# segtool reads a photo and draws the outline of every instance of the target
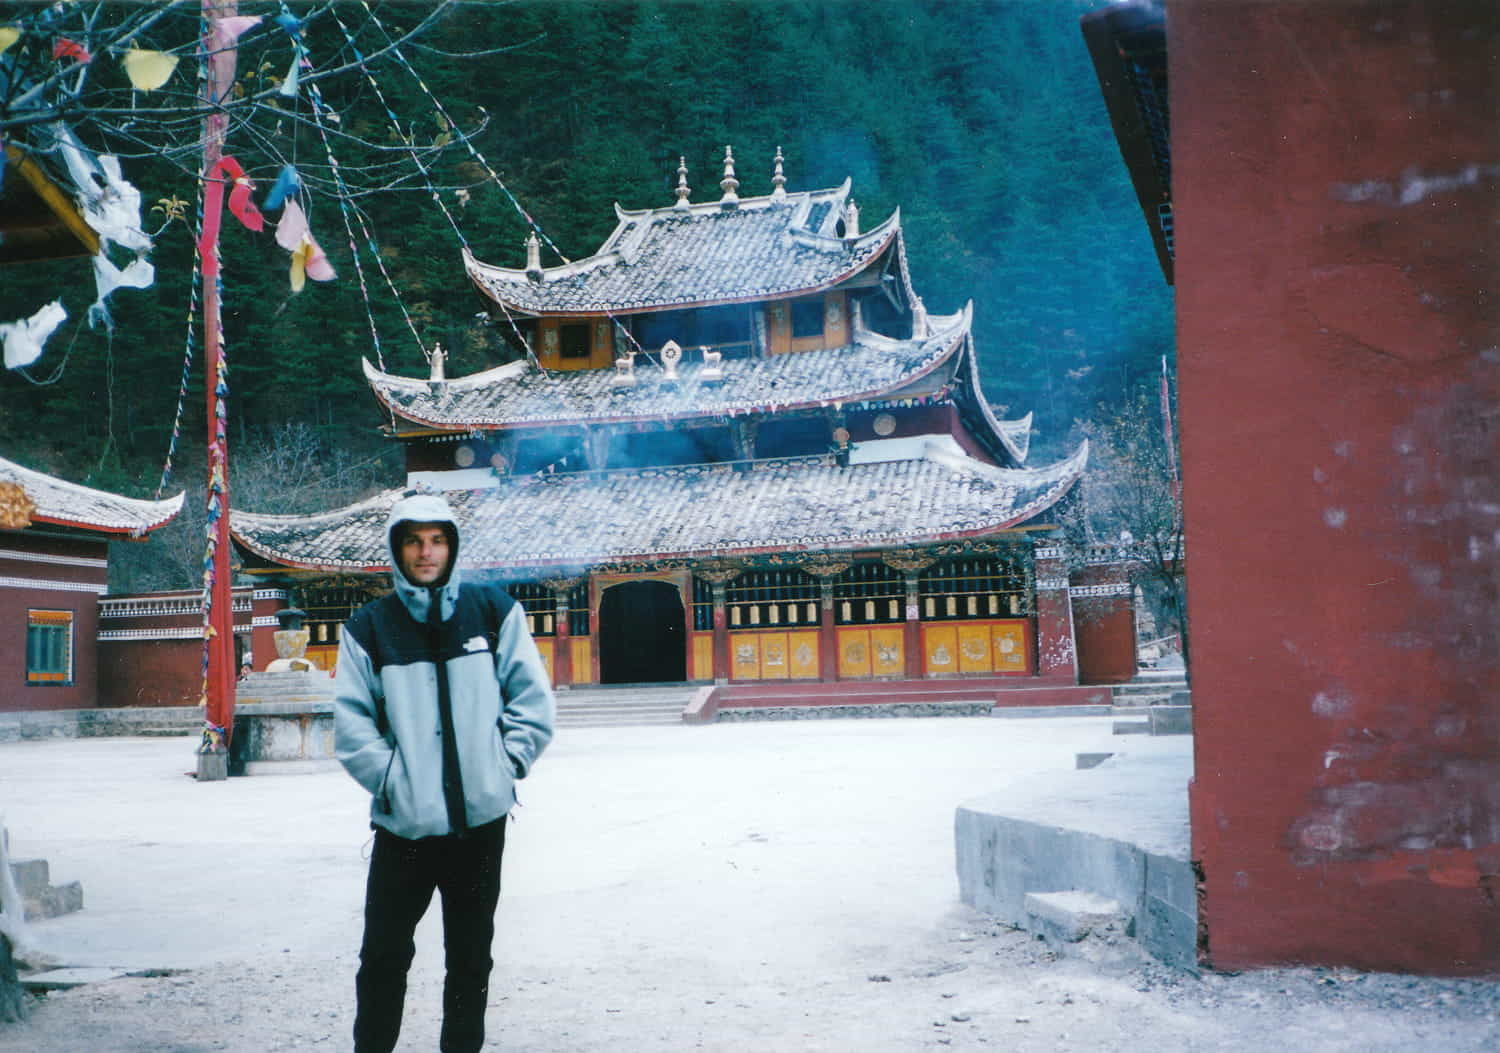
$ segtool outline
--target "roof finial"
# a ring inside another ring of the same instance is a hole
[[[735,176],[734,163],[731,146],[726,146],[724,164],[724,177],[720,183],[723,194],[720,205],[728,210],[737,207],[739,200],[737,193],[739,182]]]
[[[531,277],[540,278],[542,274],[542,269],[540,261],[540,242],[534,229],[529,232],[525,243],[527,255],[526,270],[527,275]]]
[[[674,207],[685,209],[689,207],[690,188],[687,182],[688,169],[686,165],[684,156],[679,156],[678,179],[676,190],[677,200]]]
[[[775,200],[784,200],[786,196],[785,187],[786,180],[783,170],[783,163],[784,159],[781,147],[778,145],[774,159],[774,172],[772,180],[773,190],[771,197]]]
[[[859,211],[853,199],[850,198],[844,212],[844,237],[850,239],[858,237],[860,233],[859,222]]]

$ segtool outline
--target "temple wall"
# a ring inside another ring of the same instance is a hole
[[[1500,973],[1500,504],[1500,355],[1495,252],[1500,181],[1500,8],[1492,2],[1169,2],[1178,341],[1196,759],[1192,797],[1193,854],[1202,866],[1206,958],[1222,969],[1295,962],[1449,974]]]
[[[17,712],[94,707],[97,677],[94,641],[97,621],[97,604],[107,579],[107,542],[46,537],[34,533],[6,531],[0,535],[0,644],[0,711]],[[72,621],[72,677],[53,683],[27,683],[27,639],[30,611],[64,612]]]
[[[203,654],[201,592],[179,592],[110,596],[101,601],[97,649],[99,668],[97,705],[105,707],[198,705],[201,700]],[[234,632],[242,646],[247,643],[257,672],[277,656],[273,642],[277,624],[273,613],[287,604],[286,594],[280,590],[238,588],[233,591],[232,609]]]

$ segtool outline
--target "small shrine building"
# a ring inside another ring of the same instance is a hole
[[[0,712],[90,708],[97,704],[100,663],[97,645],[102,598],[107,592],[109,541],[143,537],[172,520],[182,508],[183,494],[160,500],[135,499],[76,484],[0,457],[0,684]]]
[[[310,658],[331,666],[341,624],[353,608],[390,586],[384,523],[390,504],[408,487],[442,491],[464,527],[459,560],[467,576],[503,581],[524,607],[556,683],[821,681],[986,676],[1060,685],[1079,682],[1069,575],[1051,531],[1088,458],[1086,444],[1056,463],[1033,467],[1027,459],[1031,419],[997,420],[981,389],[968,305],[952,315],[929,315],[911,283],[899,211],[865,231],[848,185],[808,192],[787,192],[778,150],[770,195],[742,198],[728,149],[719,198],[695,204],[681,167],[675,205],[638,211],[616,208],[618,223],[596,254],[544,268],[534,234],[521,270],[486,264],[464,250],[463,266],[514,360],[471,376],[447,378],[439,350],[426,377],[399,377],[364,362],[365,375],[406,452],[406,485],[345,508],[299,517],[234,511],[231,526],[248,571],[286,581],[310,616]],[[1125,680],[1135,671],[1129,586],[1095,582],[1079,588],[1108,613],[1127,659],[1106,678]]]

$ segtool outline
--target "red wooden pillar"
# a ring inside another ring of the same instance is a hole
[[[838,641],[834,605],[834,585],[832,579],[825,577],[819,581],[820,594],[819,679],[823,682],[832,682],[838,680]]]
[[[1048,678],[1064,678],[1071,683],[1077,683],[1078,675],[1068,574],[1061,547],[1047,545],[1034,549],[1034,581],[1037,636],[1037,675]]]
[[[715,580],[711,582],[713,599],[712,621],[713,627],[713,677],[715,684],[728,684],[730,671],[729,639],[726,608],[727,580]]]
[[[553,668],[554,688],[565,688],[572,685],[572,664],[569,617],[568,592],[576,582],[572,579],[565,582],[552,583],[551,587],[555,589],[555,622]]]
[[[911,679],[921,679],[924,675],[924,662],[920,626],[920,598],[919,571],[910,569],[904,571],[905,593],[905,619],[903,625],[903,650],[906,678]]]

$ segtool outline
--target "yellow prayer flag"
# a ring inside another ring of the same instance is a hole
[[[160,88],[173,73],[179,61],[178,57],[164,52],[151,50],[130,49],[123,58],[123,64],[132,85],[137,90],[147,92]]]
[[[18,28],[10,26],[0,26],[0,55],[5,52],[19,40],[21,33]]]

